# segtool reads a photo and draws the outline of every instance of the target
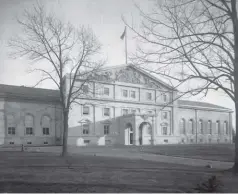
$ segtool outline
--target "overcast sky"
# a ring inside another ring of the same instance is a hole
[[[103,47],[103,53],[108,60],[106,66],[124,64],[125,62],[124,47],[124,43],[120,38],[121,35],[124,29],[124,25],[121,19],[121,15],[124,15],[130,21],[132,16],[135,21],[139,21],[138,13],[134,5],[136,3],[140,5],[144,10],[149,10],[153,4],[152,5],[152,0],[76,0],[42,0],[41,2],[45,5],[48,11],[56,13],[58,17],[75,25],[85,25],[91,27],[101,43]],[[22,85],[31,86],[39,80],[41,76],[32,75],[27,73],[30,62],[23,59],[14,60],[9,58],[8,54],[9,50],[7,47],[7,41],[16,33],[21,33],[15,19],[16,16],[20,16],[22,12],[25,8],[29,8],[36,2],[33,0],[0,0],[0,83],[18,85]],[[195,99],[212,103],[229,108],[234,109],[234,105],[232,101],[223,94],[221,93],[210,92],[206,98],[200,99],[197,96]],[[128,52],[132,52],[135,51],[135,41],[132,32],[128,31]],[[41,85],[41,87],[50,88],[54,88],[53,84],[46,83]]]

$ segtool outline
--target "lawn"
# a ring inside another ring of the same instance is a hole
[[[45,153],[9,152],[1,152],[0,169],[1,176],[0,183],[0,192],[62,192],[66,193],[71,192],[185,192],[193,188],[197,183],[214,174],[218,174],[222,177],[221,173],[213,169],[202,168],[198,168],[182,165],[152,162],[148,161],[92,156],[70,156],[64,159],[55,154]],[[228,186],[229,192],[235,190]]]

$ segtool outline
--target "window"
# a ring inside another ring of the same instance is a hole
[[[8,134],[11,135],[15,135],[16,133],[15,127],[8,127]]]
[[[189,122],[189,129],[191,132],[191,134],[195,134],[194,125],[193,119],[190,119]]]
[[[110,108],[104,108],[104,116],[110,116]]]
[[[14,144],[14,142],[9,142],[9,144]]]
[[[131,109],[131,113],[134,114],[136,113],[136,109]]]
[[[164,139],[164,142],[167,143],[168,143],[168,139]]]
[[[27,144],[32,144],[32,142],[27,142]]]
[[[137,112],[140,113],[140,108],[137,108]]]
[[[128,113],[128,109],[122,109],[122,115],[127,115]]]
[[[83,115],[89,115],[90,108],[87,106],[83,106]]]
[[[109,88],[105,87],[104,88],[104,95],[109,96]]]
[[[83,85],[82,88],[83,93],[88,94],[89,90],[89,89],[88,85]]]
[[[208,133],[211,134],[212,134],[212,123],[210,119],[208,122]]]
[[[203,122],[200,118],[199,123],[199,130],[200,134],[203,134]]]
[[[89,144],[90,142],[90,140],[84,140],[85,145],[86,144]]]
[[[128,97],[128,91],[126,90],[122,90],[123,92],[123,97]]]
[[[26,135],[33,135],[33,128],[31,127],[27,127],[26,130]]]
[[[163,126],[162,129],[162,134],[164,135],[168,135],[168,130],[167,126]]]
[[[131,91],[131,98],[136,98],[136,92],[135,91]]]
[[[48,144],[48,142],[44,142],[44,144]]]
[[[87,124],[83,124],[83,134],[89,134],[89,125]]]
[[[25,128],[26,126],[25,130],[26,128],[25,134],[28,135],[33,135],[33,129],[34,121],[34,117],[33,116],[28,114],[28,115],[25,116]]]
[[[226,120],[224,123],[224,131],[227,136],[228,134],[228,124]]]
[[[110,134],[109,133],[110,126],[108,125],[104,125],[104,134],[106,135]]]
[[[166,102],[167,100],[167,95],[165,94],[163,94],[163,101]]]
[[[162,112],[162,119],[168,119],[168,113],[166,112]]]
[[[148,111],[148,114],[153,114],[153,111]]]
[[[216,121],[216,129],[218,134],[221,134],[220,125],[220,121]]]
[[[182,134],[186,134],[185,120],[186,119],[181,119],[180,122],[180,127]]]
[[[153,93],[147,92],[147,100],[152,100],[152,94]]]
[[[193,139],[190,139],[190,142],[193,143],[194,142]]]
[[[43,128],[43,135],[49,135],[49,128]]]

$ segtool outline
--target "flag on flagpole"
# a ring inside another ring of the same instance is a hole
[[[123,33],[120,38],[123,40],[126,34],[126,26],[123,32]]]

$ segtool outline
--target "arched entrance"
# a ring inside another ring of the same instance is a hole
[[[152,135],[152,127],[150,123],[148,122],[142,122],[139,127],[139,145],[143,145],[144,144],[143,137],[144,134]]]
[[[128,129],[128,139],[129,137],[128,142],[129,145],[133,145],[133,128],[131,123],[127,123],[126,125],[126,129]]]

